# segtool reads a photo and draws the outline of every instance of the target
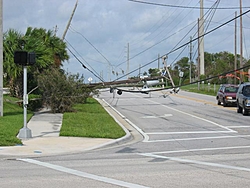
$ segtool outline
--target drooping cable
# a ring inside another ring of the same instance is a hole
[[[102,82],[105,82],[100,76],[96,74],[91,70],[83,64],[83,62],[70,50],[67,46],[67,48],[69,51],[75,58],[82,66],[83,68],[88,70],[90,72],[97,78]]]
[[[185,43],[174,49],[173,49],[167,53],[162,56],[163,58],[163,56],[167,56],[172,53],[184,47],[190,43],[191,42],[193,42],[199,39],[200,38],[205,36],[226,25],[229,23],[250,12],[250,8],[248,11],[246,11],[243,13],[231,19],[216,27],[207,32],[202,35],[195,38],[186,43]],[[158,60],[158,58],[157,58],[153,60],[141,66],[141,67],[134,70],[114,80],[115,81],[116,81],[129,75],[130,74],[135,72],[141,68],[145,67],[149,65]]]
[[[149,5],[160,6],[171,7],[178,8],[193,9],[200,9],[200,7],[188,6],[174,5],[164,4],[149,2],[142,1],[136,0],[127,0],[129,1],[137,3],[147,4]],[[225,9],[227,10],[228,9],[239,9],[239,7],[219,7],[215,8],[212,9]],[[212,8],[205,7],[202,9],[210,9]],[[242,7],[245,8],[250,8],[250,7]]]

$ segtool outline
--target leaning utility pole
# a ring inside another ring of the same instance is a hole
[[[0,117],[3,116],[3,2],[4,1],[0,0]]]
[[[78,0],[77,0],[74,8],[70,18],[67,25],[62,37],[62,40],[64,40],[67,32],[69,28],[71,22],[73,18],[76,8],[77,8]]]

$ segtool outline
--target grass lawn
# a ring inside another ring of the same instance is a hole
[[[88,98],[87,103],[83,104],[78,104],[73,107],[77,112],[64,113],[63,118],[63,122],[62,127],[60,132],[60,136],[69,136],[80,137],[103,138],[119,138],[125,135],[124,131],[106,111],[99,103],[99,102],[92,98]]]
[[[78,104],[74,106],[76,112],[64,113],[63,118],[63,122],[62,127],[60,132],[60,136],[84,137],[101,138],[119,138],[125,135],[124,131],[96,100],[92,98],[89,98],[86,104]],[[18,101],[18,99],[4,95],[4,116],[0,118],[0,146],[13,146],[18,144],[22,144],[21,140],[16,137],[19,131],[23,126],[23,107],[18,105],[15,101]],[[27,119],[31,118],[33,114],[32,112],[28,112]]]
[[[199,93],[203,94],[216,96],[218,90],[220,85],[216,85],[210,84],[212,85],[204,84],[200,84],[200,88],[198,91],[198,84],[190,84],[192,85],[181,86],[181,88],[182,90],[192,92]]]
[[[3,112],[4,117],[0,117],[0,146],[13,146],[18,144],[22,144],[21,140],[17,138],[17,133],[18,135],[19,131],[23,126],[23,107],[18,105],[15,101],[18,101],[18,99],[4,95]],[[28,111],[27,118],[28,119],[30,119],[33,113],[29,112]]]

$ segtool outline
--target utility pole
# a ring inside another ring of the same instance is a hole
[[[240,16],[241,14],[240,19],[240,68],[244,67],[243,66],[243,42],[242,29],[243,25],[242,27],[242,0],[240,0]],[[241,74],[240,73],[241,83],[243,80],[243,71],[241,68],[240,72]]]
[[[199,28],[199,33],[200,39],[199,37],[199,42],[200,48],[199,46],[200,54],[200,75],[205,75],[204,62],[204,15],[203,0],[200,0],[200,16],[199,23],[200,21]]]
[[[166,55],[162,57],[163,61],[164,67],[171,82],[173,88],[174,86],[175,88],[175,85],[173,81],[172,77],[170,73],[167,65],[166,60],[168,58]]]
[[[160,54],[158,54],[158,69],[160,69]]]
[[[3,2],[4,1],[0,0],[0,117],[3,116]]]
[[[235,49],[235,53],[234,66],[234,70],[238,70],[237,69],[237,19],[235,19],[235,47],[234,51]],[[237,75],[236,71],[235,71],[234,84],[236,84],[236,77]],[[237,11],[235,11],[235,18],[237,17]]]
[[[69,28],[71,22],[73,18],[76,8],[77,8],[78,0],[77,0],[72,13],[67,25],[62,37],[62,40],[64,40],[67,32]]]
[[[190,38],[190,59],[189,57],[190,64],[190,68],[189,72],[190,76],[190,84],[192,81],[192,74],[191,76],[192,72],[192,35]]]
[[[129,79],[129,42],[127,45],[127,79]]]
[[[198,42],[198,56],[197,60],[198,70],[197,68],[198,79],[199,83],[198,81],[198,90],[200,90],[200,42]],[[200,38],[199,27],[200,29],[200,22],[198,17],[198,38]]]

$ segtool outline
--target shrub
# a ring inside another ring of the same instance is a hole
[[[61,70],[57,68],[52,68],[52,69],[44,71],[43,74],[39,75],[38,78],[38,86],[42,94],[43,101],[46,105],[50,107],[53,113],[61,113],[73,111],[73,107],[72,109],[73,104],[78,103],[84,103],[89,96],[93,89],[90,88],[83,84],[83,80],[84,80],[83,76],[66,74]]]

